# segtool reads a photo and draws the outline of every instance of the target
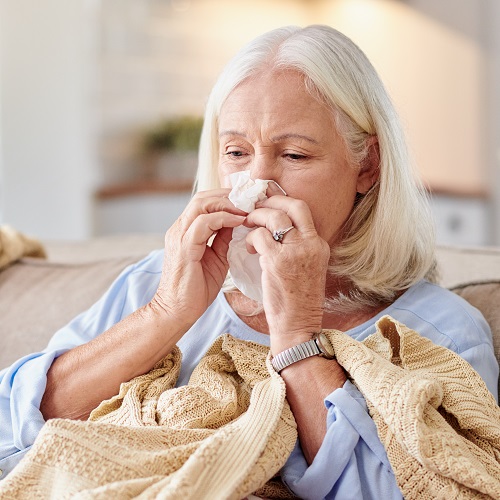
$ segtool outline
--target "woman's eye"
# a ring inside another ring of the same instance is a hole
[[[229,151],[224,153],[225,156],[234,157],[232,158],[237,158],[245,156],[245,153],[242,151],[237,150],[233,151]]]
[[[283,155],[291,160],[298,161],[303,160],[307,158],[305,155],[294,153],[285,153],[287,154]]]

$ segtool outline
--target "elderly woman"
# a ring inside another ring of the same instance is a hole
[[[215,338],[224,333],[270,346],[275,366],[286,383],[287,397],[298,426],[299,442],[281,473],[283,481],[296,495],[306,498],[402,498],[364,399],[321,343],[306,358],[295,346],[310,342],[323,328],[343,330],[359,341],[374,333],[376,320],[387,313],[434,342],[457,352],[481,374],[491,392],[496,392],[498,371],[488,327],[480,313],[457,296],[432,283],[435,268],[432,225],[426,200],[412,174],[402,130],[390,100],[372,65],[354,43],[326,25],[303,28],[288,27],[272,31],[251,42],[228,65],[217,82],[208,101],[200,147],[196,194],[166,235],[164,252],[158,251],[123,272],[100,301],[56,334],[45,351],[22,359],[1,374],[0,399],[1,422],[0,468],[8,473],[28,450],[46,420],[58,417],[84,420],[99,403],[117,393],[121,383],[147,372],[177,344],[184,353],[178,385],[186,384],[192,371]],[[249,230],[245,243],[250,254],[258,254],[262,273],[262,304],[258,304],[227,283],[229,246],[234,228],[242,225]],[[250,214],[236,208],[228,197],[231,189],[230,174],[248,170],[251,179],[271,180],[267,195]]]

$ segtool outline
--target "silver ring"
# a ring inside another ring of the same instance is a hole
[[[273,231],[272,235],[274,240],[281,243],[283,239],[284,235],[292,229],[294,229],[294,227],[293,225],[285,229],[277,230]]]

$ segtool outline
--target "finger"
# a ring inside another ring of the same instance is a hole
[[[267,255],[271,252],[276,252],[276,243],[273,238],[270,232],[266,229],[262,227],[258,227],[252,231],[250,231],[246,237],[246,243],[248,252],[253,254],[257,253],[260,255]]]
[[[230,240],[231,242],[233,228],[224,227],[219,230],[213,241],[211,246],[215,253],[219,258],[221,260],[227,263],[227,256]]]
[[[226,197],[230,194],[231,188],[219,188],[215,189],[208,190],[202,191],[200,191],[194,194],[193,199],[196,198],[222,197]]]
[[[250,228],[257,227],[266,227],[271,233],[275,230],[284,229],[294,225],[289,216],[284,212],[285,211],[267,208],[259,208],[250,213],[247,217],[244,224],[245,226]]]
[[[236,208],[233,203],[229,199],[229,195],[231,190],[226,188],[221,188],[212,190],[200,192],[195,194],[188,205],[202,206],[210,200],[221,200],[225,203],[230,207],[237,211],[242,212],[241,210]]]
[[[276,195],[269,198],[256,204],[257,208],[268,208],[282,211],[288,216],[295,228],[297,228],[301,233],[316,232],[314,223],[311,212],[308,206],[304,201],[288,197]]]
[[[215,212],[217,213],[203,214],[199,215],[186,232],[182,240],[184,248],[188,253],[188,257],[198,260],[202,257],[208,240],[216,233],[223,228],[233,228],[242,224],[245,218],[244,216],[237,215],[224,212]]]
[[[233,203],[226,197],[216,196],[205,197],[201,196],[193,198],[180,216],[180,223],[183,230],[187,231],[196,218],[203,214],[207,214],[219,212],[225,212],[237,215],[246,216],[247,213],[235,207]]]

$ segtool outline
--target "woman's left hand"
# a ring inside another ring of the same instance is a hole
[[[321,330],[325,292],[326,276],[330,253],[330,248],[327,242],[318,235],[309,208],[306,202],[277,194],[258,204],[256,209],[248,215],[244,225],[256,228],[248,234],[246,241],[249,252],[259,254],[262,271],[263,305],[270,331],[271,341],[271,350],[274,354],[311,338],[312,333]],[[274,240],[272,232],[290,227],[294,227],[285,234],[281,242]]]

